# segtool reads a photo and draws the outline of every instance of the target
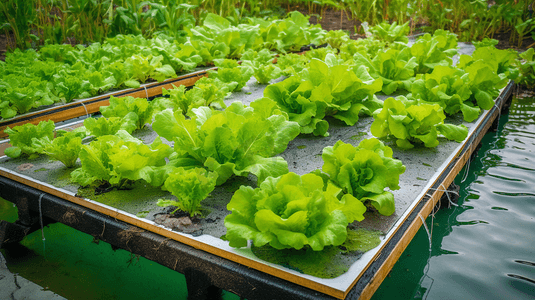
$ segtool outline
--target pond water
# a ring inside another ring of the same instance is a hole
[[[459,206],[439,210],[433,217],[426,220],[432,234],[430,251],[428,235],[422,227],[372,299],[535,299],[535,99],[513,99],[509,113],[501,116],[498,131],[487,133],[477,154],[467,170],[463,169],[454,182],[460,186]]]
[[[459,205],[441,209],[426,220],[431,234],[431,247],[425,228],[419,231],[372,299],[535,299],[535,99],[513,99],[509,113],[501,116],[498,131],[486,135],[476,156],[469,166],[461,171],[455,181],[460,187]],[[22,242],[23,247],[2,251],[8,261],[9,269],[69,299],[143,299],[156,296],[161,299],[186,299],[187,294],[184,276],[158,264],[132,255],[122,250],[113,251],[109,245],[103,242],[99,244],[92,243],[92,237],[58,223],[45,227],[44,234],[46,238],[44,244],[40,231],[34,232]],[[0,219],[11,221],[16,220],[16,211],[9,202],[0,198]],[[224,291],[223,299],[240,299],[235,295]]]

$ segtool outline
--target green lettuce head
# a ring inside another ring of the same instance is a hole
[[[399,189],[399,176],[405,171],[405,167],[400,160],[392,158],[393,153],[391,148],[374,138],[364,140],[356,147],[346,143],[339,141],[332,147],[325,147],[322,155],[324,162],[322,170],[329,175],[329,181],[342,188],[343,192],[351,195],[364,202],[369,200],[373,206],[382,214],[387,216],[395,213],[394,195],[390,192],[384,190],[387,188],[394,190]]]
[[[321,251],[326,246],[339,246],[346,240],[347,234],[346,228],[348,224],[356,220],[360,221],[364,219],[365,206],[352,195],[346,194],[342,196],[341,190],[330,183],[325,187],[322,177],[314,174],[308,174],[300,176],[294,173],[288,173],[277,178],[269,177],[256,189],[243,185],[233,196],[227,207],[232,213],[225,218],[226,236],[232,247],[245,247],[248,240],[252,240],[253,244],[258,247],[268,244],[277,249],[284,249],[288,248],[301,249],[308,244],[314,251]]]

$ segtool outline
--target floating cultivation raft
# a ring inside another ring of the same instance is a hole
[[[400,177],[400,190],[393,191],[396,201],[396,210],[391,216],[382,216],[375,212],[366,212],[364,221],[356,223],[355,229],[365,229],[372,232],[380,232],[380,245],[368,251],[344,258],[349,261],[347,271],[342,263],[342,274],[332,278],[320,272],[311,275],[292,265],[271,263],[257,257],[251,247],[235,249],[229,246],[222,236],[225,232],[222,219],[227,215],[226,204],[239,185],[255,186],[254,178],[234,179],[215,189],[210,198],[203,202],[204,221],[194,224],[169,223],[169,210],[156,205],[156,200],[170,194],[157,188],[151,189],[138,185],[139,190],[107,192],[97,195],[69,182],[70,170],[42,156],[35,160],[2,158],[0,168],[0,196],[17,204],[20,217],[19,224],[1,223],[0,241],[4,243],[7,232],[17,237],[16,232],[26,233],[28,226],[42,222],[58,221],[93,235],[116,246],[146,257],[185,274],[190,294],[201,296],[207,287],[213,286],[231,291],[243,297],[253,299],[269,299],[275,297],[290,299],[366,299],[370,297],[388,273],[414,235],[466,163],[487,131],[499,116],[502,108],[512,95],[513,82],[501,91],[492,109],[484,111],[474,123],[463,122],[461,118],[448,120],[452,123],[467,125],[469,132],[468,137],[461,143],[444,140],[435,148],[415,148],[402,151],[395,147],[393,157],[401,160],[407,169]],[[323,161],[321,157],[322,148],[333,145],[339,140],[355,146],[365,139],[371,137],[370,128],[373,117],[361,117],[356,126],[347,126],[335,120],[330,120],[329,137],[298,136],[281,155],[288,163],[289,171],[302,175],[321,168]],[[264,86],[251,80],[242,92],[235,93],[226,102],[240,101],[245,104],[262,96]],[[147,142],[152,142],[156,135],[149,127],[133,135]],[[87,113],[83,107],[78,107],[78,116]],[[137,93],[146,93],[142,87]]]

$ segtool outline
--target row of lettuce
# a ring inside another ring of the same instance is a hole
[[[170,37],[162,34],[150,39],[141,36],[121,35],[107,39],[102,43],[94,43],[86,47],[82,45],[77,46],[53,44],[42,47],[38,52],[31,49],[23,52],[19,50],[7,54],[5,62],[0,62],[0,119],[7,119],[27,112],[33,108],[60,102],[69,102],[75,99],[85,98],[106,92],[112,89],[134,88],[150,80],[161,81],[212,63],[216,59],[241,57],[245,51],[267,49],[282,53],[298,50],[303,46],[311,44],[318,44],[326,32],[318,25],[310,26],[308,18],[297,12],[292,12],[286,19],[270,21],[254,18],[247,24],[232,25],[229,21],[217,15],[210,14],[206,17],[202,26],[188,28],[186,37]]]
[[[142,98],[110,98],[110,106],[101,108],[102,117],[85,119],[84,126],[70,132],[57,131],[54,139],[54,125],[52,121],[6,129],[13,147],[4,152],[10,157],[47,155],[73,168],[71,180],[82,186],[99,186],[105,183],[122,190],[138,179],[169,191],[176,199],[158,200],[160,206],[174,206],[193,215],[200,214],[201,203],[215,187],[236,176],[256,175],[258,187],[241,186],[227,205],[230,214],[224,219],[230,246],[243,247],[251,239],[256,247],[268,244],[277,249],[309,247],[318,251],[329,245],[339,246],[346,240],[348,223],[363,220],[366,210],[374,210],[383,215],[395,213],[393,190],[399,189],[399,177],[406,170],[401,161],[394,159],[392,149],[383,142],[393,142],[401,150],[416,147],[436,147],[442,137],[457,141],[465,140],[468,131],[465,125],[445,124],[446,116],[458,116],[468,122],[475,120],[483,109],[493,108],[495,98],[511,77],[518,75],[516,52],[496,49],[484,43],[478,45],[472,56],[461,55],[455,67],[452,60],[457,51],[456,36],[444,31],[437,31],[433,36],[425,35],[409,46],[406,42],[373,38],[353,41],[336,32],[328,34],[331,46],[312,50],[303,55],[291,54],[278,57],[276,66],[272,62],[272,54],[266,50],[244,54],[246,59],[242,65],[227,59],[214,60],[218,69],[189,89],[179,87],[162,92],[166,96],[149,102]],[[337,119],[351,127],[358,122],[359,115],[374,116],[370,132],[376,137],[361,141],[357,147],[340,141],[322,151],[323,168],[304,175],[289,173],[287,162],[278,155],[286,150],[288,143],[301,134],[328,136],[329,120]],[[230,92],[241,89],[254,74],[260,78],[286,78],[265,88],[263,97],[247,105],[236,102],[227,107],[223,101]],[[150,145],[133,136],[134,132],[148,124],[159,136]],[[404,95],[381,101],[375,96],[379,93]],[[172,142],[173,148],[160,139]]]

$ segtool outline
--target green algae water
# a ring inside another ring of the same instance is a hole
[[[509,113],[501,116],[498,131],[486,135],[476,157],[455,179],[460,188],[459,206],[441,209],[426,220],[431,233],[431,246],[426,232],[422,227],[373,297],[373,299],[535,299],[535,99],[514,99]],[[2,251],[8,261],[9,269],[69,299],[186,299],[187,293],[184,276],[158,264],[131,254],[123,250],[114,251],[104,242],[92,243],[93,238],[57,222],[45,228],[46,247],[44,247],[40,231],[34,232],[22,242],[23,247]],[[0,220],[16,221],[16,209],[7,201],[0,199]],[[240,299],[235,295],[224,291],[223,299]]]

